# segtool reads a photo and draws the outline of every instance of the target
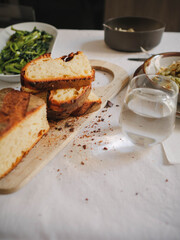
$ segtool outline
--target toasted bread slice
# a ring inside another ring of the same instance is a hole
[[[8,173],[19,163],[22,158],[40,139],[49,129],[49,125],[47,121],[46,105],[44,101],[37,97],[27,93],[8,88],[0,90],[0,178],[4,176]]]
[[[81,51],[77,51],[79,52],[69,54],[68,56],[63,56],[59,58],[52,59],[50,53],[45,54],[31,61],[25,65],[21,72],[21,85],[24,87],[29,88],[33,90],[37,90],[41,91],[46,90],[51,90],[65,88],[78,88],[90,85],[93,80],[94,82],[95,74],[95,70],[92,68],[88,59]]]
[[[94,94],[91,90],[91,92],[86,100],[83,105],[74,111],[73,111],[71,115],[75,116],[79,116],[93,112],[98,110],[99,108],[100,110],[101,104],[102,102],[100,98],[95,95],[95,92]]]
[[[81,89],[71,88],[63,89],[51,90],[49,95],[47,99],[48,111],[48,118],[51,119],[57,120],[62,119],[67,117],[74,111],[78,108],[81,107],[88,97],[90,93],[91,89],[91,85],[84,87],[79,88]]]
[[[90,93],[91,89],[91,85],[88,86],[84,87],[82,87],[79,89],[74,88],[60,89],[48,91],[39,92],[39,93],[34,92],[33,94],[43,99],[47,104],[47,116],[49,120],[58,120],[66,118],[73,112],[78,108],[82,106],[87,99]],[[22,91],[26,91],[29,92],[29,88],[21,88]]]

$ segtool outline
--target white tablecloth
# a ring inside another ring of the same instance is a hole
[[[20,240],[37,239],[57,239],[70,240],[83,239],[87,240],[98,239],[104,240],[109,239],[160,240],[164,239],[171,240],[180,239],[180,165],[170,165],[167,160],[163,149],[160,144],[148,149],[140,151],[135,151],[134,147],[124,138],[119,127],[118,120],[124,94],[123,91],[111,100],[114,106],[98,113],[105,121],[99,121],[97,117],[47,165],[26,185],[17,192],[7,195],[0,195],[0,239],[16,239]],[[141,63],[128,61],[127,57],[144,56],[143,53],[125,53],[112,50],[105,45],[103,31],[87,30],[60,30],[54,53],[57,57],[74,51],[81,50],[91,59],[105,60],[123,67],[131,76]],[[169,51],[179,51],[180,33],[164,33],[161,43],[150,52],[157,53]],[[5,86],[4,82],[0,82],[0,87]],[[86,150],[81,146],[86,144]],[[99,128],[102,130],[93,132]],[[108,150],[103,150],[104,146]]]

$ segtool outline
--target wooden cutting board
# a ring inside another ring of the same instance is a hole
[[[23,159],[16,167],[16,168],[12,171],[6,176],[0,180],[0,193],[3,194],[11,193],[16,191],[26,184],[27,182],[31,180],[33,176],[39,172],[48,162],[54,158],[56,154],[64,148],[74,137],[79,131],[83,128],[97,115],[97,111],[84,116],[79,118],[71,117],[60,121],[56,123],[50,123],[50,129],[47,135],[43,137],[27,155]],[[128,82],[129,78],[125,70],[118,66],[108,62],[97,60],[91,60],[91,65],[97,70],[101,70],[112,74],[113,79],[110,83],[105,86],[97,88],[93,90],[97,96],[101,97],[102,101],[101,109],[105,106],[107,101],[113,98],[119,91],[123,89]],[[73,127],[73,131],[69,130]]]

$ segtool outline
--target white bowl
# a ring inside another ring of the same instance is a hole
[[[167,53],[162,53],[155,55],[151,57],[145,61],[142,67],[144,73],[147,74],[158,74],[161,68],[165,68],[169,67],[172,63],[177,61],[180,60],[180,52],[165,52]],[[180,102],[180,92],[178,95],[178,102]]]
[[[57,29],[53,26],[45,23],[37,22],[23,22],[25,23],[14,24],[13,26],[15,29],[22,30],[32,31],[34,27],[42,31],[43,30],[52,35],[53,37],[49,47],[48,52],[52,52],[53,47],[58,33]],[[10,36],[15,32],[10,29],[12,25],[4,29],[0,32],[0,52],[1,52]],[[11,74],[0,74],[0,80],[8,82],[20,82],[20,74],[15,74],[17,75]]]
[[[149,74],[155,74],[159,72],[160,68],[164,67],[165,68],[172,64],[174,62],[180,60],[180,52],[168,52],[166,53],[161,53],[153,56],[145,61],[143,65],[143,69],[144,73]]]

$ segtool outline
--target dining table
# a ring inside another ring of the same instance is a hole
[[[180,240],[180,163],[180,156],[176,154],[177,162],[171,163],[162,143],[146,148],[137,148],[123,135],[119,121],[120,114],[127,86],[127,85],[108,101],[106,105],[95,113],[94,117],[84,126],[80,128],[76,135],[46,164],[31,178],[22,187],[11,193],[0,193],[0,239],[15,240],[58,239],[67,240],[132,240]],[[149,57],[143,52],[122,52],[109,48],[104,41],[104,30],[99,30],[58,29],[58,35],[53,50],[53,57],[58,57],[82,50],[89,60],[100,60],[117,66],[124,70],[131,79],[135,71],[144,62],[136,61],[131,61],[127,58]],[[148,52],[154,54],[180,51],[180,32],[164,32],[160,43]],[[100,87],[112,81],[113,77],[111,73],[97,68],[94,81]],[[18,88],[21,83],[8,83],[0,80],[0,88],[9,87]],[[180,132],[180,119],[176,117],[176,124],[174,132]],[[177,136],[173,144],[178,144],[179,140]],[[179,151],[178,147],[172,151]]]

